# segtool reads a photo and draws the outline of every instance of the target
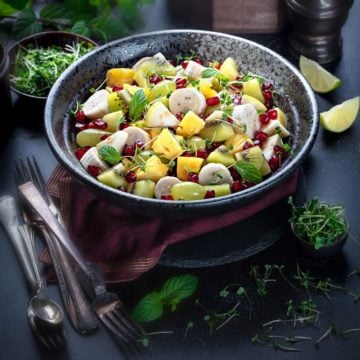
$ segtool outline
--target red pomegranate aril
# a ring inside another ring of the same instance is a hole
[[[229,124],[233,124],[234,123],[234,119],[232,117],[228,116],[226,120]]]
[[[242,83],[234,83],[230,85],[230,89],[235,90],[233,91],[238,91],[243,89],[243,87]]]
[[[207,98],[206,100],[206,104],[209,106],[215,106],[219,104],[220,104],[220,100],[219,97],[215,96],[213,97]]]
[[[187,82],[188,81],[184,78],[178,78],[177,80],[176,78],[175,84],[177,89],[184,88],[186,86]]]
[[[135,143],[135,147],[138,148],[142,148],[144,146],[144,142],[142,140],[138,139],[137,139]]]
[[[264,99],[267,100],[272,100],[273,96],[272,95],[272,91],[268,90],[264,90],[266,91],[263,91]]]
[[[278,115],[277,110],[273,109],[272,109],[267,112],[270,119],[273,120],[278,118]]]
[[[184,115],[184,113],[180,112],[179,112],[175,114],[175,117],[179,120],[181,121],[183,119]]]
[[[266,100],[265,103],[265,105],[268,110],[272,108],[273,106],[273,101],[271,100]]]
[[[198,183],[199,179],[198,174],[191,172],[189,172],[187,176],[187,180],[193,182]]]
[[[171,64],[171,65],[175,67],[177,65],[175,60],[171,59],[167,61]]]
[[[100,140],[104,140],[108,138],[110,136],[106,134],[102,136],[101,135]]]
[[[253,142],[253,146],[261,146],[261,141],[257,139],[254,139]]]
[[[256,133],[255,131],[254,138],[260,141],[261,143],[265,141],[268,137],[268,136],[265,132],[259,131],[257,131]]]
[[[239,95],[237,94],[233,96],[233,103],[236,105],[240,105],[241,103],[242,97]]]
[[[260,113],[259,118],[260,122],[265,125],[269,123],[270,119],[269,114],[266,112],[261,114]]]
[[[123,87],[118,85],[116,85],[112,87],[112,91],[115,92],[123,90]]]
[[[122,130],[130,126],[128,123],[121,123],[119,127],[120,130]]]
[[[196,157],[202,158],[205,159],[208,157],[208,152],[204,149],[200,149],[202,150],[197,150],[196,153]]]
[[[214,198],[215,196],[215,191],[213,190],[209,190],[211,189],[207,190],[204,197],[205,199]]]
[[[162,195],[161,198],[163,200],[173,200],[173,199],[172,195]]]
[[[75,125],[75,129],[77,133],[81,131],[86,129],[87,127],[87,125],[86,124],[77,122]]]
[[[268,90],[272,90],[273,88],[273,84],[270,82],[264,82],[262,85],[262,90],[264,91]]]
[[[126,156],[134,156],[135,154],[135,146],[133,145],[126,145],[123,150],[123,155]]]
[[[98,120],[94,120],[87,124],[87,128],[97,129],[101,130],[105,130],[107,127],[108,126],[106,122],[105,122],[101,119],[96,119]]]
[[[236,169],[235,167],[230,167],[232,168],[229,168],[230,173],[234,181],[240,180],[241,178],[239,173]]]
[[[251,142],[247,141],[246,140],[243,146],[243,150],[249,149],[250,148],[254,146]]]
[[[241,181],[237,180],[238,181],[234,181],[231,187],[231,189],[233,193],[238,192],[244,189],[243,184],[242,185]]]
[[[75,115],[76,121],[80,123],[85,123],[86,121],[86,117],[83,111],[82,110],[78,110]]]
[[[162,77],[160,75],[154,74],[153,75],[149,77],[149,82],[153,84],[156,84],[160,82],[161,80],[162,82]]]
[[[186,68],[188,65],[189,61],[186,60],[182,62],[181,65],[183,69],[187,69]]]
[[[77,159],[80,160],[81,160],[81,159],[86,152],[90,149],[90,146],[86,146],[84,147],[83,147],[75,149],[74,153]]]
[[[274,155],[270,158],[269,163],[269,165],[272,171],[273,171],[277,170],[280,166],[280,157],[276,155]]]
[[[96,177],[101,173],[101,169],[99,167],[91,165],[90,164],[87,168],[87,172],[91,175],[95,177]]]
[[[284,148],[278,145],[275,145],[274,147],[274,151],[275,155],[281,156],[282,159],[285,159],[287,156],[287,154]]]
[[[247,181],[244,181],[243,179],[242,184],[244,189],[254,186],[255,186],[255,183]]]
[[[243,80],[243,76],[239,75],[240,76],[236,76],[235,80],[238,81],[242,81]]]
[[[129,183],[134,183],[136,181],[137,177],[136,173],[132,170],[130,170],[125,176],[125,180]]]
[[[187,157],[192,157],[193,155],[194,154],[190,151],[184,151],[182,154],[182,156]]]

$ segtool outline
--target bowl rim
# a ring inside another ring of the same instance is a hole
[[[77,38],[83,41],[91,44],[96,47],[99,45],[95,41],[83,35],[77,34],[69,31],[55,30],[51,30],[47,31],[44,31],[30,35],[20,39],[10,46],[10,47],[7,51],[8,56],[9,60],[9,75],[11,74],[12,64],[12,52],[18,52],[20,46],[33,42],[35,43],[37,39],[46,38],[46,37],[55,38],[61,36],[75,39]],[[12,91],[13,91],[18,95],[28,97],[28,98],[45,102],[50,93],[50,90],[47,96],[37,96],[30,94],[24,92],[15,88],[10,82],[10,87]]]
[[[180,209],[191,205],[195,206],[200,211],[211,206],[215,207],[225,201],[243,199],[247,198],[250,202],[259,195],[259,192],[263,194],[272,189],[274,186],[283,182],[289,178],[305,159],[310,152],[315,142],[319,129],[318,107],[316,98],[314,93],[310,86],[299,70],[281,55],[263,45],[251,40],[246,39],[242,37],[214,31],[191,29],[174,29],[172,30],[162,30],[132,35],[109,42],[98,47],[68,67],[61,75],[51,89],[46,102],[44,117],[46,138],[51,149],[60,163],[65,163],[67,168],[73,176],[89,187],[104,190],[104,196],[111,199],[118,196],[139,202],[135,206],[143,202],[151,204],[158,204],[169,209],[175,206]],[[62,150],[57,141],[52,126],[51,112],[52,100],[61,85],[62,81],[77,65],[78,61],[85,61],[89,56],[93,57],[105,49],[112,46],[141,38],[167,35],[172,34],[187,34],[192,34],[207,35],[224,37],[234,41],[241,41],[258,48],[283,62],[300,80],[309,98],[309,105],[312,115],[312,124],[305,145],[296,152],[287,164],[262,182],[240,192],[230,194],[225,196],[206,199],[186,201],[187,200],[174,200],[170,201],[161,199],[147,198],[124,192],[119,191],[103,184],[98,181],[89,174],[84,174],[83,169],[74,167],[72,162],[65,156],[61,157]]]

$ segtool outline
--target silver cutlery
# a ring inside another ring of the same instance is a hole
[[[139,341],[143,333],[142,329],[134,322],[126,312],[122,303],[118,295],[107,291],[105,283],[95,265],[87,263],[73,243],[65,229],[60,225],[56,218],[50,210],[45,200],[32,182],[28,182],[18,187],[19,191],[23,194],[24,198],[32,209],[37,212],[49,229],[56,237],[70,254],[77,265],[82,280],[81,282],[93,302],[96,313],[103,324],[114,336],[119,343],[126,356],[132,359],[142,355],[143,348]]]
[[[76,276],[73,265],[69,256],[64,250],[55,237],[46,227],[41,217],[30,208],[25,206],[22,213],[25,222],[40,229],[47,244],[54,267],[66,311],[73,326],[79,333],[84,334],[98,329],[98,321],[89,303],[84,294]],[[65,226],[60,213],[56,207],[47,191],[45,180],[44,180],[35,158],[31,160],[27,157],[27,165],[21,160],[15,164],[14,176],[18,185],[30,181],[41,191],[49,208],[62,226]]]
[[[5,196],[0,199],[0,219],[9,237],[13,244],[20,261],[23,266],[28,281],[33,294],[28,303],[27,310],[27,315],[30,325],[37,337],[43,345],[50,349],[56,349],[62,347],[65,342],[65,338],[63,326],[63,312],[60,306],[56,302],[49,298],[46,292],[46,283],[40,272],[35,253],[34,243],[34,234],[33,230],[25,224],[19,224],[16,202],[14,198],[10,196]]]

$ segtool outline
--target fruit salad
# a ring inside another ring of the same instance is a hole
[[[130,68],[112,68],[107,71],[105,85],[94,92],[74,111],[77,147],[74,153],[86,171],[102,183],[113,188],[140,196],[165,200],[199,200],[228,195],[254,186],[279,168],[288,155],[290,148],[286,114],[273,101],[273,84],[260,76],[242,73],[233,58],[229,57],[221,61],[217,59],[207,62],[193,56],[175,60],[167,59],[161,52],[152,56],[142,58]]]

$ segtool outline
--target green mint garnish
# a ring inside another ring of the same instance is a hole
[[[131,99],[129,107],[129,115],[132,121],[135,121],[139,119],[142,115],[144,111],[147,104],[147,98],[145,93],[144,90],[140,89],[139,90],[135,92]]]
[[[104,145],[100,147],[98,151],[100,157],[105,161],[111,165],[115,165],[121,161],[121,156],[120,154],[113,146],[109,145]]]
[[[262,181],[262,177],[258,169],[251,163],[243,160],[240,160],[235,163],[235,167],[238,172],[242,178],[244,180],[256,184],[261,182]]]
[[[202,73],[202,77],[205,78],[209,78],[214,76],[218,76],[216,75],[220,74],[218,70],[212,68],[209,68],[205,69]]]

